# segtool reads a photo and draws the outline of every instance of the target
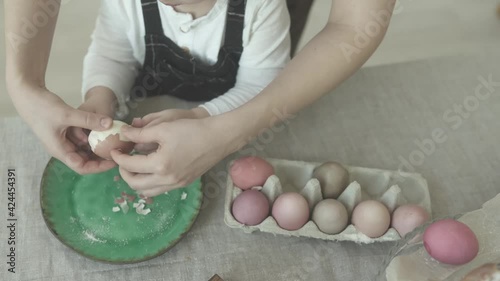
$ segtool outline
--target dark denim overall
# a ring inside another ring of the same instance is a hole
[[[131,100],[162,95],[168,95],[189,101],[208,101],[225,93],[235,85],[239,62],[243,49],[242,35],[243,33],[246,3],[242,0],[236,1],[229,0],[226,22],[226,29],[224,42],[218,54],[218,61],[213,65],[208,65],[196,60],[196,59],[166,36],[164,34],[158,6],[158,0],[142,0],[142,7],[146,31],[145,38],[146,54],[143,66],[137,78],[131,94]]]

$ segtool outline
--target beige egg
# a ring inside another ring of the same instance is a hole
[[[369,200],[359,203],[354,209],[352,215],[352,223],[356,228],[358,230],[367,236],[371,238],[377,238],[385,234],[389,228],[391,220],[390,212],[385,205],[380,202],[373,200]]]
[[[88,141],[91,148],[94,153],[98,156],[107,160],[111,160],[111,156],[110,152],[113,150],[119,150],[125,153],[130,153],[134,148],[135,144],[122,135],[121,135],[120,131],[122,126],[126,126],[127,124],[123,122],[115,120],[111,128],[107,130],[103,131],[91,131],[88,137]]]
[[[319,202],[315,207],[313,212],[312,219],[316,224],[321,231],[327,234],[337,234],[343,231],[347,227],[348,221],[348,214],[347,210],[343,204],[338,201],[334,199],[326,199]]]
[[[306,224],[309,219],[310,212],[309,206],[307,201],[301,194],[294,192],[288,192],[280,195],[274,202],[272,208],[272,215],[275,220],[280,227],[286,230],[291,230],[289,231],[297,230],[301,228]]]
[[[340,164],[335,162],[326,162],[314,169],[312,177],[318,179],[322,190],[323,198],[331,198],[335,199],[339,197],[341,193],[345,190],[349,183],[349,174],[347,170]]]

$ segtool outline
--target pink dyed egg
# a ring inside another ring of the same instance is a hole
[[[274,174],[274,168],[268,162],[261,158],[257,157],[245,157],[239,159],[234,162],[230,169],[230,175],[234,185],[244,190],[246,190],[256,186],[262,186],[270,176]]]
[[[414,204],[409,204],[400,206],[393,212],[392,219],[392,227],[396,229],[399,234],[403,237],[408,233],[412,231],[417,227],[422,225],[430,219],[429,213],[422,207],[418,205]]]
[[[259,191],[255,190],[249,190],[243,192],[235,198],[233,202],[232,209],[232,213],[235,219],[239,222],[245,225],[251,225],[251,226],[260,224],[265,218],[269,216],[270,207],[269,202],[267,198],[264,194]]]
[[[463,223],[450,219],[445,219],[433,223],[425,230],[423,238],[424,246],[429,255],[438,261],[446,264],[457,265],[463,265],[473,260],[479,252],[479,243],[476,236],[470,228]]]
[[[280,195],[275,201],[273,205],[272,211],[272,215],[280,227],[286,230],[297,230],[306,224],[309,219],[310,212],[308,202],[303,196],[298,193],[292,192],[288,192]]]

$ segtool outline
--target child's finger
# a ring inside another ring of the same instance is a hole
[[[88,146],[88,138],[84,131],[80,128],[73,127],[69,127],[67,133],[66,132],[66,137],[74,144],[78,147],[87,146]]]
[[[142,120],[144,123],[144,125],[146,125],[153,121],[153,120],[157,119],[161,117],[165,114],[165,111],[163,111],[159,112],[151,113],[143,117]]]
[[[145,122],[140,118],[134,118],[132,121],[131,125],[134,127],[139,128],[141,128],[145,126]]]
[[[160,140],[159,136],[159,132],[153,129],[147,128],[136,128],[129,126],[122,126],[121,129],[121,133],[127,138],[131,141],[135,143],[151,143],[156,142]]]
[[[75,127],[71,128],[73,131],[73,135],[80,141],[84,143],[88,143],[88,136],[84,131],[84,129],[80,128],[76,128]]]
[[[149,128],[155,126],[164,122],[174,121],[172,119],[164,118],[157,118],[146,125],[145,128]]]

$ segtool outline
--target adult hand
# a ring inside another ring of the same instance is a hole
[[[110,117],[111,119],[115,115],[117,103],[116,97],[110,88],[103,87],[93,87],[86,95],[85,102],[80,105],[77,109],[84,111]],[[92,152],[88,140],[89,130],[79,127],[69,127],[67,134],[67,138],[79,148],[79,154],[87,160],[94,159],[96,160],[100,158]]]
[[[180,119],[199,119],[209,117],[209,113],[204,109],[199,107],[188,110],[182,109],[169,109],[154,113],[149,114],[141,118],[135,118],[132,123],[132,127],[142,128],[146,128],[155,126],[164,122],[171,122]],[[155,143],[150,143],[148,144],[138,144],[134,147],[136,151],[142,154],[149,154],[157,150],[159,144]]]
[[[70,168],[80,174],[85,174],[102,172],[110,169],[116,165],[113,161],[105,160],[95,160],[89,159],[86,152],[80,148],[67,138],[67,132],[70,127],[77,127],[89,130],[104,130],[109,128],[112,124],[112,118],[101,114],[96,114],[75,109],[66,104],[61,98],[44,88],[40,87],[17,86],[10,88],[11,96],[14,103],[19,114],[32,129],[35,134],[40,140],[50,154],[64,163]],[[80,134],[79,138],[86,138]]]
[[[129,155],[116,151],[111,151],[112,158],[120,167],[120,173],[123,179],[135,190],[148,197],[156,196],[170,190],[186,186],[207,171],[226,156],[239,148],[228,134],[222,134],[220,124],[209,118],[202,119],[181,119],[170,122],[165,122],[149,127],[138,128],[128,127],[122,127],[122,133],[134,143],[158,143],[158,149],[153,153],[146,155]]]

